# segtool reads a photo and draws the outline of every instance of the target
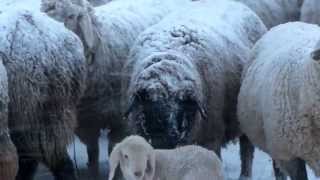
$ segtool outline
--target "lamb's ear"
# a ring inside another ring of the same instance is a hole
[[[314,50],[311,54],[311,58],[316,61],[320,61],[320,49],[318,49]]]
[[[152,152],[148,155],[147,164],[147,168],[145,174],[145,178],[142,180],[152,180],[154,179],[155,169],[156,168],[155,165],[156,167],[155,161],[156,163],[156,158],[154,150],[152,148]]]
[[[90,13],[89,10],[87,10],[88,7],[83,7],[87,9],[82,13],[82,14],[79,18],[79,25],[83,40],[84,40],[86,45],[89,49],[93,49],[97,42],[96,42],[98,34],[97,33],[95,30],[95,29],[91,15],[88,13]]]
[[[130,99],[130,102],[127,108],[127,109],[124,114],[124,119],[127,119],[129,115],[132,111],[138,104],[138,99],[137,95],[133,95]]]
[[[118,143],[114,148],[111,153],[110,155],[109,162],[109,167],[110,171],[109,172],[109,176],[108,180],[112,180],[114,176],[118,165],[119,165],[120,161],[120,155],[121,157],[120,151],[121,143]]]

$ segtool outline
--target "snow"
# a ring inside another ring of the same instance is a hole
[[[237,180],[240,173],[240,164],[239,147],[238,143],[231,143],[222,151],[223,165],[226,180]],[[255,156],[253,164],[253,176],[252,180],[273,180],[274,178],[271,158],[265,153],[257,149],[255,151]],[[87,156],[85,146],[77,138],[74,143],[70,145],[69,149],[69,153],[74,162],[77,162],[77,166],[78,172],[81,176],[80,180],[86,180],[86,174],[86,168]],[[108,168],[107,157],[107,152],[108,146],[106,133],[104,133],[100,139],[100,153],[101,151],[100,160],[100,170],[102,175],[100,179],[106,179],[106,173]],[[48,170],[42,167],[41,166],[35,180],[53,180],[53,179]],[[308,167],[308,174],[309,180],[315,180],[317,179],[312,171]]]
[[[31,10],[36,10],[40,11],[41,0],[22,0],[24,1],[18,0],[0,0],[0,11],[3,11],[10,8],[10,9],[14,10],[18,9]]]

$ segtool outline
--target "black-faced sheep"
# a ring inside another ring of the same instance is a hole
[[[320,96],[319,77],[320,67],[319,63],[320,55],[320,29],[318,26],[297,22],[295,23],[288,23],[275,27],[258,41],[251,53],[252,63],[244,73],[243,80],[238,100],[238,113],[241,129],[255,145],[266,152],[277,162],[280,167],[288,173],[292,180],[303,180],[308,179],[304,165],[305,160],[319,177],[320,173],[320,135],[318,131],[320,127],[319,112],[320,114]]]
[[[222,164],[217,155],[212,151],[210,151],[198,146],[186,146],[171,150],[159,150],[155,149],[143,138],[139,136],[131,136],[126,138],[120,143],[115,146],[110,156],[110,173],[109,180],[113,180],[115,170],[119,165],[125,180],[194,180],[198,179],[205,180],[224,180]]]
[[[11,137],[17,149],[19,157],[19,168],[17,180],[31,180],[33,177],[39,162],[44,163],[51,171],[57,180],[74,180],[75,176],[72,162],[67,153],[67,146],[73,139],[76,122],[76,107],[85,89],[86,65],[82,44],[78,37],[71,32],[65,29],[64,26],[56,22],[44,14],[36,11],[23,10],[14,5],[0,15],[0,56],[7,71],[8,76],[9,96],[9,125]]]
[[[122,93],[126,95],[123,99],[123,109],[127,109],[125,113],[129,121],[137,126],[137,133],[149,140],[155,148],[172,148],[179,144],[197,143],[215,151],[219,155],[222,146],[241,135],[236,116],[237,97],[240,86],[240,79],[243,65],[247,62],[250,49],[253,45],[266,31],[266,27],[254,12],[240,3],[229,1],[218,1],[214,2],[202,1],[197,1],[189,7],[170,15],[156,25],[151,27],[139,36],[131,51],[129,59],[122,73],[125,77],[123,82]],[[244,135],[241,139],[241,157],[243,161],[242,178],[251,176],[251,164],[253,148]]]
[[[18,170],[18,159],[16,149],[11,139],[9,134],[8,121],[8,105],[9,101],[8,90],[8,84],[7,73],[5,68],[2,62],[2,58],[0,56],[0,112],[0,165],[0,179],[5,180],[15,180],[16,175]]]
[[[82,39],[89,64],[88,63],[89,73],[87,83],[87,89],[78,108],[78,118],[79,126],[76,133],[87,146],[90,169],[97,172],[98,168],[98,139],[100,135],[100,130],[106,128],[110,130],[109,137],[110,149],[115,143],[132,133],[126,120],[123,120],[120,107],[121,86],[121,70],[126,60],[130,48],[139,34],[148,27],[160,21],[165,15],[190,1],[191,0],[125,0],[113,1],[103,6],[93,9],[86,0],[63,0],[59,1],[53,0],[43,0],[42,10],[55,19],[64,23],[66,27],[73,31]]]

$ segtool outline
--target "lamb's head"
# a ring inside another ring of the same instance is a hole
[[[97,30],[98,24],[96,18],[94,14],[94,10],[90,4],[90,3],[85,0],[42,0],[41,10],[57,21],[64,23],[65,26],[79,36],[84,44],[86,50],[92,51],[97,47],[100,42],[100,37],[98,29]]]
[[[195,121],[206,117],[206,113],[203,106],[203,100],[201,82],[196,68],[183,56],[165,53],[161,53],[151,56],[143,60],[143,71],[137,74],[136,78],[131,85],[131,101],[126,115],[137,127],[138,133],[150,141],[155,148],[173,148],[180,144],[187,143],[191,138],[192,127]]]
[[[154,175],[155,167],[155,152],[152,146],[143,138],[139,136],[130,136],[125,138],[122,142],[116,145],[111,153],[109,163],[110,161],[110,167],[109,180],[112,180],[118,165],[120,164],[120,168],[123,175],[126,180],[152,180]]]

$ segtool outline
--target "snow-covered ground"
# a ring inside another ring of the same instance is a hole
[[[231,144],[222,151],[222,155],[226,180],[237,180],[240,173],[240,165],[239,148],[238,144]],[[253,167],[253,180],[272,180],[274,179],[272,167],[272,162],[269,156],[260,150],[256,149]],[[86,174],[87,173],[86,168],[87,156],[86,152],[85,147],[77,138],[74,143],[69,148],[69,152],[71,156],[77,164],[77,171],[81,180],[85,180],[89,179]],[[107,161],[107,140],[105,132],[100,141],[100,153],[101,169],[101,179],[106,180],[106,173],[108,168]],[[36,180],[53,180],[49,172],[44,168],[40,166],[37,176]],[[308,169],[309,180],[317,180],[312,171]],[[98,179],[92,178],[96,180]]]

